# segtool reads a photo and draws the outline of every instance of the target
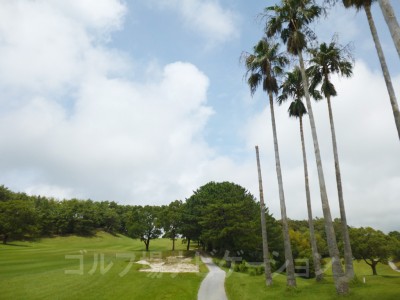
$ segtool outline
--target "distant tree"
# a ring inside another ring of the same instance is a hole
[[[400,232],[398,231],[392,231],[387,235],[393,240],[392,255],[392,259],[395,261],[400,261]]]
[[[147,252],[149,249],[150,241],[159,237],[162,233],[160,224],[159,220],[159,216],[160,208],[155,206],[143,206],[145,207],[138,206],[131,212],[130,219],[128,222],[128,236],[135,239],[137,238],[144,242]]]
[[[196,197],[192,196],[183,203],[182,212],[182,218],[181,231],[180,229],[182,235],[185,239],[187,244],[187,250],[191,249],[190,248],[191,241],[195,241],[195,240],[199,241],[202,229],[201,225],[199,223],[200,217],[205,203],[203,203]]]
[[[260,215],[259,208],[254,197],[244,188],[236,184],[228,182],[219,183],[211,182],[197,189],[191,197],[191,201],[204,204],[199,216],[199,223],[201,226],[201,233],[200,238],[209,250],[216,250],[223,254],[226,250],[230,251],[241,250],[248,253],[258,247],[261,243],[261,239],[259,231],[259,221]]]
[[[119,206],[117,203],[113,202],[104,201],[95,203],[96,216],[96,227],[102,229],[107,232],[112,233],[112,234],[120,231],[121,225],[121,218],[118,212]]]
[[[400,241],[400,232],[398,231],[392,231],[388,233],[389,236]]]
[[[40,230],[41,236],[51,236],[57,233],[57,226],[56,226],[58,219],[58,208],[59,204],[57,200],[52,199],[48,199],[45,197],[39,196],[34,198],[35,209],[38,217],[38,223]]]
[[[370,227],[360,228],[350,228],[350,234],[353,252],[354,257],[358,260],[364,260],[372,269],[373,275],[377,275],[376,267],[378,263],[387,263],[390,256],[392,252],[392,247],[393,245],[390,237],[386,235],[382,232],[374,229]]]
[[[14,193],[8,189],[8,188],[3,185],[1,185],[0,188],[0,201],[8,201],[14,199]]]
[[[32,201],[11,200],[4,202],[0,202],[0,235],[2,236],[3,244],[7,243],[9,239],[19,239],[28,237],[32,237],[36,236],[39,231],[37,224],[37,215]]]
[[[175,249],[175,242],[178,236],[181,231],[182,224],[183,204],[181,200],[176,200],[172,202],[167,206],[163,206],[161,209],[160,218],[160,222],[162,227],[164,231],[164,237],[172,239],[172,251],[176,250]]]

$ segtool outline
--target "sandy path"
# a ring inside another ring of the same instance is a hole
[[[399,272],[400,272],[399,268],[398,270],[395,264],[393,262],[389,261],[389,265],[394,271]]]
[[[225,278],[225,272],[213,263],[211,258],[201,256],[201,260],[208,266],[209,272],[205,278],[202,282],[198,294],[198,300],[227,300],[227,296],[226,296],[224,284]]]

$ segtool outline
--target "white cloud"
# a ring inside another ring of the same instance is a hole
[[[344,196],[349,224],[356,226],[372,226],[388,230],[395,230],[398,225],[397,211],[400,192],[400,177],[398,173],[400,166],[399,154],[400,147],[386,88],[380,73],[372,73],[362,61],[357,61],[352,79],[336,79],[335,82],[339,95],[332,100],[344,191]],[[287,110],[288,104],[283,107],[276,107],[276,118],[285,192],[289,218],[306,219],[306,211],[303,170],[298,120],[288,118]],[[269,108],[251,119],[244,131],[249,149],[259,143],[262,156],[266,199],[270,200],[271,209],[279,217],[279,204],[270,119]],[[327,108],[325,101],[313,105],[331,208],[334,217],[339,217],[336,185]],[[317,173],[308,117],[304,119],[304,124],[314,215],[322,216]],[[394,83],[400,78],[393,78]]]
[[[154,67],[149,70],[148,78],[153,78],[140,84],[123,78],[125,60],[122,55],[105,47],[105,41],[95,39],[122,21],[120,1],[108,1],[107,8],[92,12],[91,7],[73,2],[41,2],[19,1],[5,4],[1,10],[9,17],[0,24],[0,79],[2,93],[0,131],[4,147],[0,151],[1,181],[12,188],[39,193],[52,193],[58,197],[74,196],[125,201],[163,203],[171,201],[175,195],[184,196],[197,186],[183,186],[183,182],[193,182],[190,177],[197,177],[197,164],[212,156],[212,151],[203,140],[202,130],[213,110],[206,105],[209,79],[191,63],[175,62],[160,68]],[[25,33],[29,27],[30,37]]]
[[[238,15],[232,11],[221,6],[218,0],[158,0],[150,2],[157,8],[170,9],[178,12],[186,26],[198,33],[208,40],[209,46],[213,46],[220,43],[223,43],[239,36]]]
[[[204,138],[205,127],[213,111],[208,102],[209,78],[192,63],[176,62],[161,66],[151,62],[141,82],[132,81],[125,76],[132,63],[122,54],[108,47],[107,41],[103,37],[119,27],[123,20],[124,6],[117,0],[104,1],[97,9],[76,1],[20,1],[0,2],[0,135],[2,143],[0,150],[0,182],[15,190],[58,197],[71,197],[113,200],[133,204],[158,204],[189,197],[193,190],[212,180],[218,181],[229,180],[242,185],[258,196],[258,185],[254,149],[254,145],[260,145],[266,202],[276,217],[280,216],[269,110],[250,117],[243,131],[243,139],[246,144],[242,161],[237,161],[217,154]],[[369,225],[385,229],[396,229],[399,187],[399,144],[386,90],[380,73],[373,73],[361,62],[357,62],[353,79],[336,81],[339,97],[333,100],[344,187],[349,223],[353,225]],[[276,108],[276,114],[288,213],[290,218],[306,218],[300,143],[297,121],[287,119],[286,108]],[[338,217],[336,189],[327,117],[326,104],[322,102],[314,106],[330,201],[334,215]],[[307,118],[305,124],[313,202],[316,215],[321,215],[318,185],[311,141]],[[187,1],[189,7],[201,2]],[[205,2],[217,6],[218,2]]]

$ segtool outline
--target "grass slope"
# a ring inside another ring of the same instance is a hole
[[[333,284],[333,280],[328,273],[323,283],[317,283],[312,279],[297,278],[297,283],[298,287],[294,290],[290,290],[286,289],[286,277],[281,275],[274,277],[274,282],[272,287],[268,288],[265,285],[264,276],[250,276],[246,274],[234,272],[227,279],[225,284],[229,300],[278,299],[311,299],[309,300],[353,299],[357,300],[366,299],[394,300],[400,299],[400,273],[391,270],[389,266],[380,264],[378,266],[378,276],[372,276],[371,268],[363,262],[354,262],[355,269],[359,282],[349,284],[351,291],[349,295],[345,297],[338,297]],[[364,276],[366,280],[366,284],[362,283]]]
[[[181,250],[183,255],[194,256],[193,252],[184,251],[186,246],[177,241],[175,253],[168,251],[172,245],[170,240],[162,239],[151,241],[150,246],[151,253],[144,252],[144,243],[120,235],[114,236],[101,232],[94,237],[88,238],[72,236],[43,239],[36,242],[14,242],[10,245],[0,245],[0,299],[7,299],[149,299],[196,299],[199,286],[204,276],[205,268],[201,267],[202,272],[198,274],[158,274],[137,272],[142,266],[130,263],[131,257],[135,262],[144,256],[165,257],[173,254],[178,255]],[[80,257],[83,261],[82,268],[83,274],[66,274],[68,270],[77,272],[80,268]],[[95,262],[97,256],[97,267]],[[73,256],[68,258],[68,254]]]

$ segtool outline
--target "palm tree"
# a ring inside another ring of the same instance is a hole
[[[313,37],[313,33],[308,26],[311,22],[320,16],[321,12],[321,8],[315,4],[313,0],[281,0],[281,6],[277,5],[266,8],[267,14],[273,14],[268,16],[266,27],[266,32],[268,37],[279,35],[287,47],[287,51],[293,55],[298,56],[302,76],[303,86],[312,134],[318,174],[321,198],[326,230],[329,253],[332,259],[332,270],[336,288],[338,294],[344,294],[348,293],[348,283],[345,277],[339,258],[339,252],[336,240],[335,234],[326,188],[317,134],[313,112],[310,98],[308,78],[306,74],[302,52],[307,46],[307,37]]]
[[[296,283],[293,258],[290,241],[288,224],[282,177],[279,154],[278,143],[275,120],[273,101],[273,94],[278,94],[278,85],[276,76],[283,73],[283,67],[288,63],[288,59],[283,55],[278,52],[279,44],[270,43],[266,38],[260,40],[254,48],[254,54],[244,53],[245,64],[247,69],[248,84],[253,95],[259,86],[262,85],[263,90],[268,93],[270,107],[274,144],[276,167],[278,181],[282,223],[283,227],[283,232],[287,281],[288,287],[295,287]]]
[[[378,0],[379,4],[390,32],[396,48],[399,56],[400,58],[400,27],[397,20],[393,9],[389,0]]]
[[[266,213],[264,200],[262,180],[261,169],[259,155],[259,151],[258,146],[255,146],[256,151],[256,155],[258,174],[259,183],[260,199],[261,222],[262,235],[263,251],[264,268],[266,281],[266,285],[268,286],[272,285],[272,280],[271,267],[269,257],[268,243],[266,226],[266,222],[265,213]]]
[[[343,3],[346,8],[353,7],[360,11],[363,7],[367,17],[368,21],[371,32],[378,55],[382,70],[384,78],[388,91],[393,113],[398,134],[400,140],[400,113],[395,93],[388,68],[382,48],[371,12],[371,5],[378,0],[343,0]]]
[[[277,100],[280,105],[290,97],[294,99],[288,110],[290,117],[294,117],[299,119],[300,131],[302,150],[304,170],[306,196],[310,237],[310,242],[312,251],[312,255],[316,277],[316,281],[321,281],[323,278],[323,273],[321,270],[320,257],[317,246],[313,221],[309,183],[307,161],[304,138],[303,123],[303,117],[307,112],[306,108],[301,100],[304,96],[304,91],[302,83],[301,73],[300,69],[297,67],[291,72],[286,73],[286,78],[281,86],[281,94]]]
[[[310,50],[311,56],[311,65],[307,71],[311,79],[310,89],[313,90],[319,85],[321,85],[321,92],[327,100],[331,134],[333,148],[336,179],[342,228],[344,243],[344,252],[346,275],[350,280],[354,277],[353,258],[350,242],[345,209],[341,176],[336,137],[331,102],[331,98],[337,95],[335,87],[330,79],[330,74],[334,73],[339,74],[342,76],[349,77],[352,75],[352,63],[347,51],[346,48],[340,48],[333,39],[330,44],[323,43],[318,47]]]

